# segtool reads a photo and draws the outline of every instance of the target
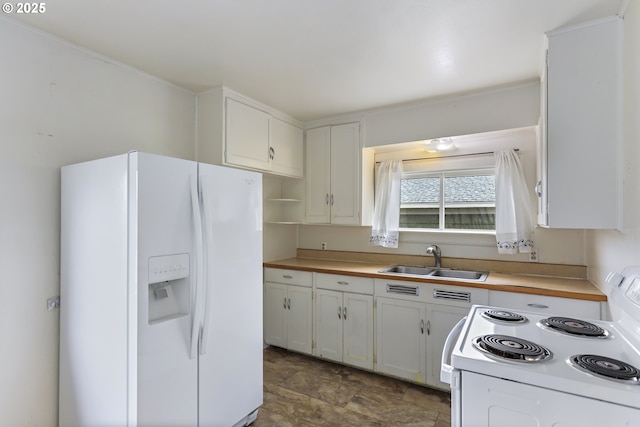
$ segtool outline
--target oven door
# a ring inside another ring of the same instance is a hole
[[[451,391],[451,427],[462,427],[461,420],[462,411],[461,404],[461,371],[452,367],[450,360],[453,346],[457,341],[467,318],[463,317],[452,329],[449,333],[446,339],[441,358],[441,370],[440,377],[442,382],[449,384]]]

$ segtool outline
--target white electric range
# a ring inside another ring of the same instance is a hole
[[[613,286],[610,297],[620,310],[615,322],[564,317],[561,312],[552,316],[485,306],[473,306],[467,316],[449,333],[443,354],[441,380],[451,385],[452,415],[452,427],[517,427],[530,426],[579,427],[640,426],[640,267],[627,268],[621,275],[610,275]]]

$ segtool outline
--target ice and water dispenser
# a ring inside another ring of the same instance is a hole
[[[148,276],[149,280],[148,291],[148,317],[149,325],[181,317],[189,314],[190,308],[190,271],[189,254],[174,254],[172,255],[158,256],[149,258],[149,269]]]

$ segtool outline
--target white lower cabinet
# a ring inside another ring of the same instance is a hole
[[[316,292],[314,306],[314,355],[322,358],[355,366],[366,369],[373,370],[373,280],[364,278],[314,273]],[[353,290],[361,293],[343,291],[342,289],[349,291]]]
[[[287,270],[273,269],[265,269],[264,298],[264,341],[268,344],[308,354],[312,354],[312,298],[311,273]]]
[[[486,304],[488,300],[488,291],[483,289],[473,289],[454,286],[409,282],[389,281],[376,279],[375,289],[376,331],[376,356],[375,371],[444,389],[449,387],[439,380],[441,357],[447,335],[454,325],[467,314],[472,304]]]
[[[273,268],[264,268],[264,341],[269,344],[345,364],[446,390],[450,386],[440,381],[440,369],[445,340],[456,323],[467,315],[471,306],[476,304],[584,318],[600,319],[600,302],[497,291],[444,284],[389,280]]]
[[[421,302],[403,301],[379,296],[376,300],[376,323],[377,336],[376,371],[424,384],[426,377],[425,373],[426,343],[424,332],[426,313],[426,304]]]

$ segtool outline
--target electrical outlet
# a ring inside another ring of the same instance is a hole
[[[322,250],[326,250],[327,248],[327,243],[325,242],[321,242],[321,248]]]
[[[47,301],[47,308],[48,310],[52,310],[56,309],[60,307],[60,297],[58,296],[50,298]]]
[[[539,260],[539,254],[537,250],[538,249],[532,249],[529,253],[529,261],[532,262],[538,262]]]

